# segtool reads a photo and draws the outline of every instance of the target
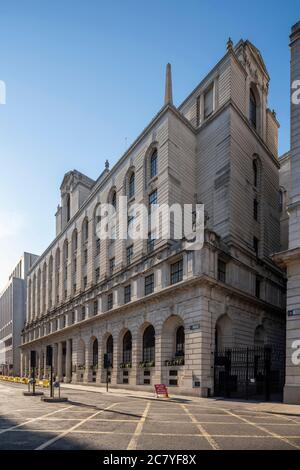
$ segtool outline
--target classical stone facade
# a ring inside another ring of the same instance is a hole
[[[174,106],[172,96],[171,67],[167,66],[165,104],[128,150],[110,171],[107,165],[96,182],[76,171],[66,173],[61,188],[62,203],[57,212],[57,233],[55,239],[31,270],[28,291],[27,321],[23,332],[22,361],[23,374],[30,373],[30,350],[36,350],[38,355],[38,375],[43,376],[49,373],[46,364],[46,347],[51,344],[54,349],[54,373],[62,381],[104,383],[106,375],[102,360],[106,353],[113,366],[110,370],[110,381],[113,386],[152,389],[154,383],[163,382],[172,387],[172,392],[207,395],[213,392],[213,350],[218,347],[284,344],[285,312],[284,281],[281,270],[271,261],[270,254],[280,250],[279,167],[277,148],[278,125],[275,114],[267,108],[269,76],[260,52],[248,41],[240,41],[235,47],[228,41],[226,54],[178,108]],[[138,203],[150,204],[154,200],[161,204],[204,204],[206,213],[205,243],[201,250],[192,251],[185,240],[137,240],[133,243],[125,240],[98,240],[95,230],[98,204],[108,202],[118,205],[120,195],[129,195],[129,204]]]
[[[284,203],[286,211],[283,211],[282,224],[283,251],[273,258],[282,266],[286,267],[288,280],[287,291],[287,343],[286,366],[286,381],[284,397],[285,402],[300,404],[300,366],[297,362],[299,354],[293,359],[293,354],[299,349],[300,343],[300,106],[293,98],[295,91],[295,84],[299,83],[300,77],[300,21],[293,26],[291,36],[291,144],[291,151],[281,159],[281,199]]]

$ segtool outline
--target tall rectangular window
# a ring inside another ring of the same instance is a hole
[[[145,277],[145,295],[148,295],[154,292],[154,274],[152,274],[150,275]]]
[[[175,263],[171,264],[171,284],[174,284],[179,282],[182,281],[183,277],[183,260],[181,259]]]
[[[96,255],[97,257],[100,253],[100,240],[97,236],[96,243]]]
[[[257,277],[256,276],[255,285],[255,294],[258,299],[262,298],[261,297],[261,280]]]
[[[100,269],[98,266],[95,270],[95,278],[96,282],[98,282],[100,278]]]
[[[86,316],[86,310],[85,306],[82,307],[81,318],[83,320],[85,320]]]
[[[259,256],[259,241],[257,237],[254,237],[253,240],[253,248],[257,257]]]
[[[213,85],[205,92],[204,97],[204,117],[205,119],[209,117],[213,112],[213,103],[214,93],[214,89]]]
[[[150,252],[154,251],[155,245],[155,235],[153,233],[149,233],[148,236],[147,245],[147,249],[148,253],[152,253]]]
[[[154,178],[157,174],[157,150],[155,149],[152,154],[151,156],[150,163],[150,178]]]
[[[107,299],[107,310],[111,310],[113,307],[113,293],[109,293],[111,294],[108,294]]]
[[[94,301],[93,307],[93,311],[94,315],[97,315],[98,313],[98,301],[96,301],[98,300]]]
[[[254,199],[253,204],[253,214],[254,220],[258,221],[258,214],[259,204],[257,200],[258,199]]]
[[[127,265],[130,265],[132,261],[133,255],[133,245],[132,245],[128,247],[127,246],[126,255],[127,261]]]
[[[220,259],[218,261],[218,280],[225,283],[226,281],[226,263]]]
[[[124,291],[124,303],[127,303],[131,301],[131,285],[127,285],[129,286],[125,286]]]
[[[151,212],[152,208],[152,204],[153,205],[157,204],[157,190],[154,190],[149,196],[149,209]]]
[[[115,259],[114,257],[109,260],[109,264],[110,274],[112,275],[115,269]]]

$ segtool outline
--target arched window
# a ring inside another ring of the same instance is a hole
[[[153,151],[150,159],[150,178],[152,178],[156,176],[157,174],[157,149],[153,149],[155,150]]]
[[[253,183],[255,187],[258,187],[258,164],[257,160],[253,160]]]
[[[250,90],[249,112],[249,117],[250,121],[254,128],[257,128],[257,102],[255,94],[253,90],[251,89]]]
[[[135,195],[135,172],[131,173],[129,180],[128,191],[128,197],[131,198]]]
[[[95,338],[93,342],[92,360],[92,363],[93,367],[97,367],[98,365],[98,340]]]
[[[145,330],[144,332],[143,339],[143,361],[146,362],[154,362],[155,360],[155,331],[153,326],[149,325]]]
[[[67,239],[64,243],[64,262],[67,262],[68,258],[68,243]]]
[[[264,325],[260,325],[255,329],[254,336],[254,346],[259,347],[264,346],[265,342],[265,330],[263,326]]]
[[[177,329],[176,334],[176,350],[175,355],[178,356],[184,356],[185,348],[185,333],[184,328],[183,326],[179,326]]]
[[[132,336],[130,331],[127,331],[124,336],[123,339],[123,363],[131,363],[132,359]]]
[[[217,320],[215,330],[215,348],[216,350],[220,350],[226,348],[230,348],[232,347],[233,339],[232,321],[228,315],[224,314]]]
[[[85,221],[83,223],[83,242],[87,242],[88,240],[89,228],[88,221],[86,218]]]
[[[114,208],[115,210],[116,208],[117,202],[117,198],[116,191],[113,191],[111,199],[111,203]]]
[[[76,252],[78,247],[78,234],[76,229],[75,229],[72,236],[72,248],[73,252]]]
[[[112,335],[110,335],[107,340],[106,347],[106,351],[108,358],[108,362],[109,360],[110,367],[113,367],[113,339]]]
[[[283,212],[284,206],[284,190],[281,188],[279,191],[279,208],[280,212]]]
[[[70,194],[67,195],[66,204],[66,213],[67,223],[70,220],[71,216],[70,198]]]

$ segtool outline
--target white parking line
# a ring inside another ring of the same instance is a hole
[[[119,404],[120,403],[114,403],[102,410],[98,411],[90,416],[81,420],[81,421],[67,430],[47,441],[35,449],[36,450],[42,450],[64,437],[71,432],[75,430],[80,426],[88,421],[94,417],[106,411]]]
[[[139,437],[140,437],[142,430],[150,408],[151,402],[148,402],[141,418],[137,425],[137,426],[133,435],[128,445],[127,450],[136,450]]]
[[[74,405],[70,405],[70,406],[64,408],[60,410],[57,410],[35,418],[27,419],[27,421],[11,427],[6,429],[0,430],[0,434],[10,431],[28,424],[42,419],[52,415],[61,411],[63,411],[67,410],[73,406]]]
[[[297,449],[300,449],[300,446],[292,442],[286,437],[280,435],[270,430],[269,430],[263,426],[257,424],[250,421],[249,420],[234,413],[229,410],[224,409],[224,411],[230,415],[235,417],[247,424],[253,426],[259,430],[267,433],[275,438],[280,440]],[[269,424],[272,425],[272,423]]]
[[[204,437],[208,442],[214,451],[215,450],[220,450],[220,448],[216,441],[213,438],[203,427],[197,420],[193,415],[187,408],[185,405],[181,405],[181,406],[188,415],[194,424],[196,425],[200,432],[202,437]]]

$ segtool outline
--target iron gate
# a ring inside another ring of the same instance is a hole
[[[252,348],[229,348],[215,351],[214,356],[214,395],[231,398],[260,399],[267,401],[273,400],[278,401],[282,400],[283,389],[285,376],[285,350],[273,347],[254,347]]]

